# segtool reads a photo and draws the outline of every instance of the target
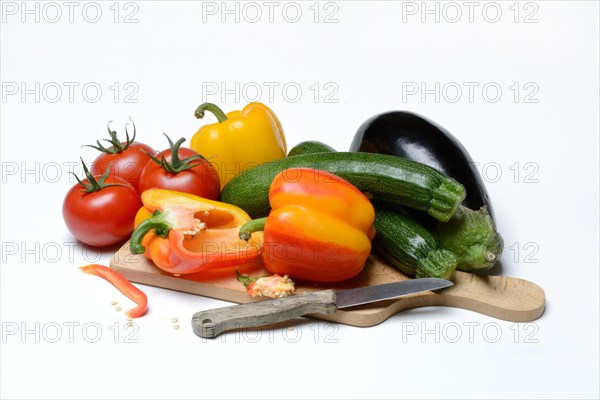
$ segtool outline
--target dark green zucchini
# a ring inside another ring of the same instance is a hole
[[[450,251],[457,257],[457,270],[478,273],[486,270],[492,267],[503,253],[503,239],[497,231],[493,220],[486,205],[477,210],[473,210],[461,205],[449,221],[443,223],[426,221],[426,215],[412,210],[402,210],[400,206],[393,209],[401,213],[405,218],[409,218],[412,222],[420,224],[432,234],[437,240],[439,247]],[[302,142],[291,150],[298,155],[319,152],[329,152],[334,150],[325,144],[318,142]],[[399,235],[394,226],[388,226],[391,232],[384,231],[374,239],[374,244],[384,235],[391,237]],[[389,252],[386,258],[391,258],[398,255],[391,244],[386,246]],[[387,210],[388,214],[393,211]],[[487,199],[487,194],[483,197]]]
[[[317,141],[305,141],[298,144],[291,149],[288,154],[288,157],[298,155],[310,154],[326,152],[337,152],[332,147],[324,143]]]
[[[291,168],[312,168],[331,172],[347,180],[372,199],[422,210],[440,221],[448,221],[466,195],[463,186],[458,182],[425,165],[390,155],[363,153],[332,152],[297,155],[259,165],[248,170],[228,182],[221,192],[221,201],[235,205],[243,209],[254,219],[268,215],[270,208],[268,195],[271,182],[278,173]]]
[[[426,277],[433,277],[450,280],[457,265],[457,257],[450,251],[438,248],[438,244],[434,236],[426,229],[408,215],[399,210],[393,210],[384,206],[377,205],[375,222],[376,234],[372,242],[374,250],[386,259],[403,273],[419,278]]]

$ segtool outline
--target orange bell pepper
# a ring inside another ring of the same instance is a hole
[[[333,282],[342,281],[353,277],[360,273],[371,250],[371,240],[374,235],[373,223],[375,216],[374,209],[367,197],[349,182],[328,172],[304,168],[296,168],[283,171],[275,177],[270,187],[269,198],[272,209],[268,217],[251,221],[243,225],[240,231],[240,238],[249,239],[254,237],[255,232],[264,231],[264,249],[263,260],[266,268],[273,274],[288,275],[295,279],[323,282]]]
[[[241,240],[238,234],[240,227],[251,219],[243,210],[235,206],[202,198],[191,194],[161,189],[150,189],[143,192],[141,197],[145,209],[140,210],[136,219],[137,224],[130,241],[130,249],[133,254],[141,254],[150,259],[161,269],[174,274],[187,274],[241,265],[256,259],[260,256],[263,250],[263,235],[258,235],[250,241]],[[151,217],[141,221],[140,220],[151,213]]]

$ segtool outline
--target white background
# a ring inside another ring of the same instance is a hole
[[[238,14],[223,14],[222,2],[140,1],[120,4],[97,2],[102,13],[96,23],[95,4],[76,2],[72,17],[63,2],[52,4],[28,2],[33,14],[24,13],[22,2],[2,2],[1,53],[1,146],[2,176],[1,205],[1,397],[6,398],[149,398],[236,397],[465,398],[599,398],[598,154],[599,112],[598,3],[594,1],[476,2],[473,9],[463,3],[368,1],[277,3],[270,17],[268,4],[227,3]],[[256,86],[262,88],[262,100],[280,116],[290,146],[307,139],[323,140],[339,150],[347,149],[359,124],[376,113],[396,109],[412,110],[433,119],[459,138],[482,168],[507,248],[495,273],[532,280],[546,290],[547,311],[535,324],[512,324],[459,309],[431,308],[400,313],[377,327],[363,329],[308,320],[294,329],[228,335],[206,342],[193,335],[189,321],[194,312],[228,303],[144,286],[152,308],[131,337],[122,328],[126,319],[109,305],[115,299],[127,310],[131,303],[104,281],[82,274],[77,267],[92,261],[107,263],[113,250],[101,253],[78,246],[63,224],[60,204],[73,182],[66,163],[94,160],[95,150],[79,147],[105,137],[108,120],[121,133],[129,115],[137,123],[139,139],[161,150],[166,145],[161,133],[189,139],[202,123],[193,118],[193,109],[206,99],[222,105],[225,110],[239,109],[256,97]],[[179,318],[181,330],[174,330],[170,319]],[[64,82],[75,83],[72,99]],[[99,340],[92,344],[96,327],[101,329]],[[294,24],[296,7],[303,13]],[[93,87],[103,90],[97,100]],[[219,85],[234,91],[225,95]],[[207,93],[216,84],[218,94]]]

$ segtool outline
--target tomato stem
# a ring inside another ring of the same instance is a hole
[[[182,161],[180,160],[178,152],[181,146],[186,140],[184,137],[181,138],[174,144],[170,138],[165,134],[163,134],[167,137],[171,151],[171,166],[173,170],[175,170],[180,167],[181,167],[182,163]]]
[[[147,152],[143,152],[147,155],[156,163],[169,173],[174,174],[196,167],[200,163],[192,163],[192,161],[201,160],[205,160],[205,158],[198,154],[182,159],[179,158],[179,150],[181,146],[186,140],[184,137],[180,138],[175,144],[166,133],[163,133],[168,140],[171,153],[171,159],[169,163],[163,154],[160,159]]]
[[[263,231],[267,217],[256,219],[247,222],[241,226],[239,233],[239,238],[245,241],[249,241],[251,237],[253,232],[259,231]]]
[[[107,122],[107,129],[111,139],[102,139],[111,144],[111,146],[107,148],[102,145],[98,139],[96,142],[97,146],[91,145],[85,145],[81,147],[90,147],[107,154],[116,154],[120,153],[124,151],[135,141],[136,135],[136,129],[135,124],[129,116],[129,119],[134,128],[133,136],[130,138],[127,127],[128,124],[125,125],[126,137],[126,141],[122,143],[117,137],[117,132],[111,130],[109,125],[112,121]]]
[[[83,167],[84,173],[88,182],[87,184],[82,181],[74,172],[69,172],[74,176],[81,186],[86,189],[81,192],[90,193],[99,191],[106,187],[117,186],[124,186],[126,185],[116,183],[110,184],[106,184],[104,183],[109,174],[110,169],[112,162],[109,163],[105,172],[101,176],[97,181],[94,176],[88,169],[85,164],[82,158],[80,158]]]
[[[220,124],[228,119],[225,113],[216,105],[212,103],[205,102],[196,108],[194,115],[198,120],[204,117],[206,111],[213,113],[218,120]]]

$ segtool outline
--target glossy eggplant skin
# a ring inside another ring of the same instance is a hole
[[[355,135],[349,151],[356,151],[389,154],[409,159],[432,167],[460,182],[466,189],[467,196],[462,204],[473,210],[478,210],[483,206],[487,206],[490,217],[494,218],[491,202],[483,181],[470,155],[461,143],[451,134],[442,127],[423,117],[413,113],[404,111],[391,111],[374,116],[362,124]]]

